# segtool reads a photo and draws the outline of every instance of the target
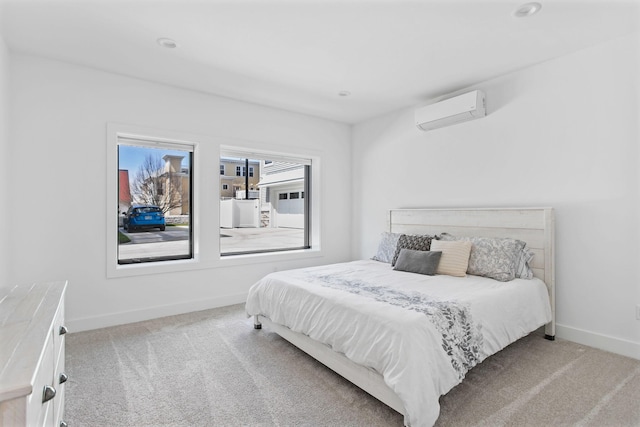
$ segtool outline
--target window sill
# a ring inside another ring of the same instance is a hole
[[[269,263],[294,260],[316,258],[324,256],[324,254],[320,249],[312,248],[310,249],[303,249],[286,251],[270,252],[245,254],[221,256],[218,265],[224,267],[269,262]]]
[[[202,268],[201,263],[194,259],[189,259],[185,260],[164,261],[129,264],[121,264],[107,269],[107,278],[117,278],[124,277],[148,275],[168,273],[174,272],[194,270]]]
[[[311,259],[323,257],[324,253],[319,249],[304,249],[287,251],[225,256],[211,262],[200,260],[196,257],[196,259],[140,263],[138,264],[128,264],[118,265],[107,270],[107,278],[119,278],[159,274],[231,267],[253,265],[260,263],[274,263],[305,259]]]

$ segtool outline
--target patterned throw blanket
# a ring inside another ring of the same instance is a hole
[[[462,379],[468,371],[481,361],[481,352],[483,345],[483,338],[480,325],[475,326],[472,317],[467,307],[455,301],[440,301],[434,300],[427,295],[416,292],[405,292],[391,288],[372,284],[357,278],[345,278],[345,274],[325,274],[309,271],[308,276],[314,279],[322,286],[344,291],[424,314],[442,336],[442,347],[448,356],[459,378]]]

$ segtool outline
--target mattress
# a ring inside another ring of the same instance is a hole
[[[550,321],[552,317],[547,288],[544,282],[536,278],[530,280],[520,279],[504,282],[478,276],[454,277],[442,275],[429,276],[394,270],[389,264],[371,260],[359,261],[271,273],[250,288],[246,306],[248,316],[260,315],[329,346],[354,362],[377,371],[403,403],[406,411],[405,416],[411,426],[433,425],[439,416],[439,397],[461,382],[468,371],[487,357]]]

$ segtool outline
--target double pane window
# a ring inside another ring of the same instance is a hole
[[[312,159],[263,151],[257,152],[221,146],[218,156],[203,149],[198,140],[192,142],[178,134],[140,136],[133,127],[111,125],[110,147],[118,147],[108,157],[110,185],[108,206],[111,213],[107,227],[110,237],[108,245],[108,276],[115,277],[143,274],[155,271],[172,271],[195,268],[192,263],[166,261],[190,260],[212,266],[225,257],[310,249],[317,244],[318,228],[312,228],[311,212],[317,213],[318,207],[313,204],[311,178],[317,176],[318,170],[313,168]],[[198,182],[209,173],[193,174],[194,164],[204,171],[216,166],[214,162],[219,164],[218,182]],[[197,200],[204,192],[215,192],[217,197]],[[210,210],[219,210],[219,221],[215,222],[216,215]],[[194,223],[201,224],[194,231]]]

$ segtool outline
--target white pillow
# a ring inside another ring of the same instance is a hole
[[[534,252],[525,246],[519,254],[518,259],[516,264],[516,268],[515,277],[519,278],[528,279],[533,279],[533,272],[530,266],[530,262],[534,256]]]
[[[394,257],[396,252],[396,247],[401,234],[399,233],[382,232],[380,238],[379,245],[376,254],[372,258],[372,260],[381,261],[381,262],[390,263]]]
[[[439,274],[461,277],[465,277],[468,265],[472,244],[468,241],[448,241],[436,240],[432,240],[430,250],[433,251],[441,251],[442,254],[436,273]]]

